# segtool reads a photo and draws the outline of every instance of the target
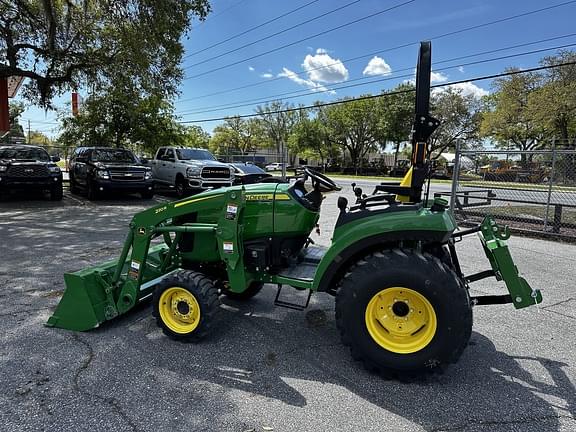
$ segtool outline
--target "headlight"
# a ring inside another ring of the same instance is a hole
[[[48,168],[50,173],[52,173],[57,174],[61,172],[60,168],[57,166],[49,166]]]
[[[97,170],[96,173],[96,177],[103,179],[109,179],[110,177],[109,172],[105,170]]]
[[[7,171],[7,166],[5,165],[0,165],[0,172],[4,172]]]
[[[150,171],[146,171],[145,174],[145,179],[147,180],[152,179],[153,175],[152,177],[152,172]]]
[[[201,172],[201,167],[197,166],[192,166],[187,168],[186,173],[187,177],[190,177],[199,176]]]

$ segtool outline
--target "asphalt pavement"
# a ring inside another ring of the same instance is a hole
[[[574,286],[576,246],[526,238],[512,238],[509,243],[518,268],[531,284],[543,290],[544,304],[518,311],[510,305],[476,307],[473,337],[459,362],[441,374],[413,384],[386,381],[364,370],[341,343],[334,323],[334,299],[327,294],[313,294],[309,308],[302,312],[274,307],[275,287],[269,286],[247,304],[224,299],[211,337],[199,344],[179,344],[164,336],[154,322],[149,304],[85,334],[43,327],[63,292],[63,272],[77,270],[118,256],[133,213],[174,197],[162,196],[148,202],[135,197],[119,197],[92,203],[67,193],[61,203],[19,196],[0,202],[0,396],[0,430],[5,431],[291,431],[575,431],[576,406],[576,292]],[[467,237],[457,246],[465,272],[472,273],[489,268],[476,236]],[[329,194],[323,205],[320,235],[311,235],[317,243],[328,245],[337,213],[336,194]],[[493,279],[474,283],[473,294],[503,294],[503,285]],[[341,180],[345,187],[341,194],[353,199],[350,186]]]

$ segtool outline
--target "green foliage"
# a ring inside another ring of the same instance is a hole
[[[227,118],[223,124],[218,126],[214,129],[214,133],[210,141],[210,148],[215,154],[224,155],[224,154],[237,153],[244,155],[259,148],[268,147],[270,142],[263,125],[261,121],[255,118],[245,120],[237,116]]]
[[[542,86],[530,95],[530,115],[546,130],[549,135],[559,139],[563,144],[572,143],[576,140],[576,65],[569,65],[547,70]],[[558,55],[544,58],[541,63],[547,66],[576,61],[576,53],[571,51],[562,51]]]
[[[430,142],[431,151],[436,158],[442,153],[449,150],[454,152],[456,143],[459,139],[464,147],[473,147],[479,144],[480,140],[480,124],[482,117],[481,109],[482,105],[481,101],[473,95],[464,95],[459,89],[449,88],[446,90],[433,93],[431,104],[432,116],[441,121],[440,126],[431,137]]]
[[[182,141],[181,145],[185,147],[196,148],[204,148],[208,150],[211,136],[199,126],[193,125],[194,126],[183,127]]]
[[[0,65],[0,77],[19,75],[29,78],[22,88],[21,95],[29,101],[48,108],[54,96],[68,90],[88,86],[94,91],[107,87],[117,79],[127,75],[139,91],[147,94],[160,93],[171,96],[176,93],[182,74],[180,63],[183,51],[182,40],[193,16],[203,19],[211,9],[207,0],[136,0],[121,2],[112,0],[94,1],[87,0],[67,1],[45,0],[14,0],[0,3],[0,57],[5,59]]]
[[[86,146],[102,146],[129,147],[151,154],[159,147],[163,145],[180,145],[184,143],[191,137],[189,128],[185,128],[176,122],[173,115],[173,107],[162,98],[156,95],[143,96],[137,89],[126,83],[126,85],[109,88],[107,92],[91,96],[87,98],[77,117],[61,117],[62,131],[58,141],[65,147]]]
[[[380,101],[382,116],[380,122],[384,133],[383,142],[393,142],[395,153],[394,164],[396,164],[402,142],[407,142],[410,138],[410,134],[414,120],[415,100],[415,93],[408,90],[415,90],[414,84],[409,83],[402,83],[388,92],[383,92],[383,96]]]
[[[294,126],[303,116],[297,111],[293,111],[285,112],[285,110],[295,108],[291,104],[274,101],[263,106],[258,106],[256,111],[259,115],[259,122],[264,133],[269,140],[279,153],[285,149],[290,135]]]
[[[349,102],[322,108],[319,114],[320,121],[327,129],[327,135],[330,142],[349,154],[352,167],[360,167],[362,161],[369,151],[375,149],[377,144],[385,139],[386,132],[385,123],[381,121],[382,115],[380,102],[376,99],[370,98],[366,99],[353,100]]]
[[[542,76],[536,73],[524,73],[497,79],[493,82],[494,93],[485,99],[487,109],[483,115],[481,125],[481,132],[483,136],[492,138],[499,147],[512,147],[521,150],[531,150],[541,147],[541,142],[545,135],[545,129],[542,124],[536,120],[533,114],[532,97],[541,84]]]
[[[27,138],[28,145],[29,144],[34,145],[49,146],[52,144],[52,140],[47,136],[41,132],[33,130],[34,131],[30,131],[30,133]]]
[[[304,117],[295,125],[288,140],[288,146],[291,153],[298,154],[300,158],[305,159],[313,158],[319,159],[322,166],[324,166],[326,159],[334,153],[334,148],[330,139],[328,130],[319,117],[313,118]]]

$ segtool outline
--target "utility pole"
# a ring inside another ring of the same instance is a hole
[[[30,144],[31,133],[30,120],[28,120],[28,144]]]

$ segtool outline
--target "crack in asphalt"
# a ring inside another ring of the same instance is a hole
[[[88,354],[80,365],[76,370],[73,377],[73,387],[76,392],[95,398],[112,407],[113,409],[125,422],[134,432],[138,432],[137,426],[123,410],[118,400],[112,396],[108,398],[95,393],[90,392],[80,386],[79,381],[81,374],[90,367],[95,357],[94,350],[89,342],[80,338],[76,333],[72,333],[72,338],[86,348],[88,352]]]
[[[565,418],[568,419],[575,420],[573,416],[563,415],[550,415],[537,417],[533,417],[524,419],[508,420],[487,419],[485,420],[472,420],[464,424],[441,426],[430,429],[430,432],[461,431],[471,426],[491,426],[502,425],[523,424],[534,423],[548,420]]]

